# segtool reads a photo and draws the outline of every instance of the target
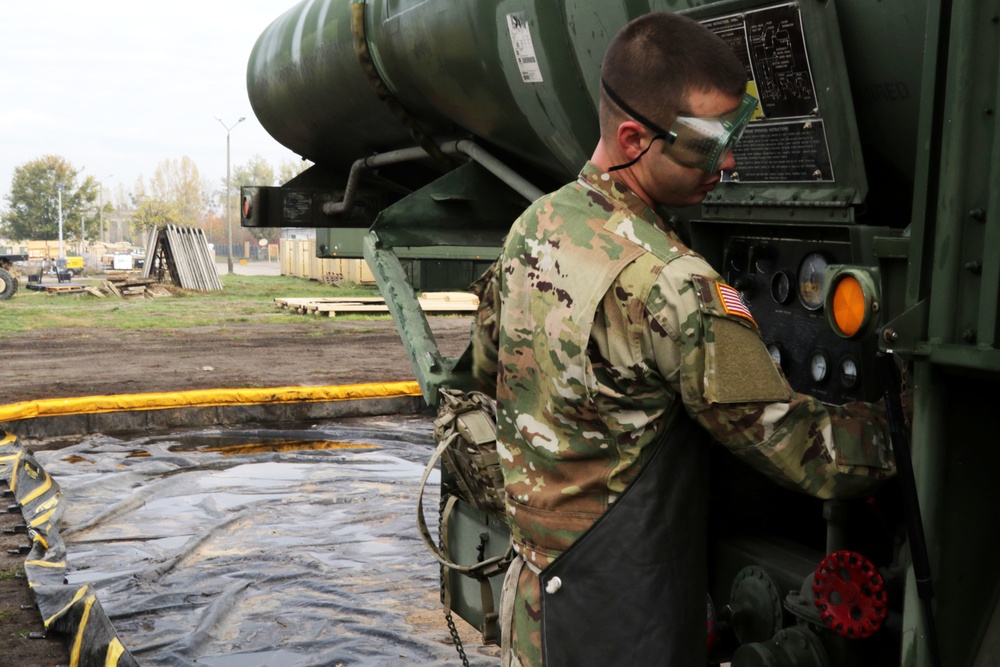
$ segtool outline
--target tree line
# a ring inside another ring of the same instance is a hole
[[[111,189],[91,175],[84,175],[65,158],[55,155],[46,155],[16,167],[0,218],[0,236],[13,240],[54,240],[59,238],[60,206],[64,240],[83,240],[126,241],[141,244],[148,229],[169,224],[202,228],[211,242],[225,244],[227,196],[232,206],[234,243],[264,238],[275,243],[280,233],[280,228],[243,228],[238,225],[240,187],[244,185],[275,185],[287,182],[310,165],[306,162],[285,161],[277,170],[258,154],[232,169],[228,193],[224,177],[220,186],[213,189],[189,157],[161,161],[149,180],[140,176],[130,190],[121,184]]]

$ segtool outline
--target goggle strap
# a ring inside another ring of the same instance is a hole
[[[603,89],[617,106],[642,124],[656,133],[662,139],[668,143],[672,144],[676,138],[676,134],[663,129],[635,110],[629,105],[616,93],[611,88],[602,77],[601,81]]]
[[[630,167],[637,163],[652,147],[655,141],[659,139],[666,140],[665,136],[661,134],[656,134],[651,140],[649,144],[637,157],[626,163],[608,168],[608,173],[612,172]]]

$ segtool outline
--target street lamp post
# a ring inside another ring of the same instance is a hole
[[[63,247],[63,223],[62,200],[62,193],[65,186],[61,183],[57,184],[58,200],[58,231],[59,235],[58,258],[64,258]]]
[[[227,127],[219,116],[214,117],[226,129],[227,135],[227,168],[226,191],[227,227],[227,257],[228,275],[234,274],[233,266],[232,251],[233,248],[232,231],[231,198],[230,165],[230,138],[231,130],[237,125],[245,120],[245,117],[241,117],[232,125]]]
[[[99,188],[99,223],[100,227],[98,240],[103,243],[105,241],[103,219],[103,180],[98,182]],[[107,175],[104,180],[113,177],[113,175]]]

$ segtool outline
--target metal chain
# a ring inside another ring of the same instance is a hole
[[[462,662],[463,667],[470,667],[464,648],[462,641],[459,635],[451,613],[446,611],[445,616],[449,630],[453,639],[456,650]]]
[[[450,610],[445,609],[445,614],[446,622],[453,641],[454,645],[464,667],[470,667],[463,643],[460,637]],[[446,489],[442,488],[441,498],[439,502],[439,526],[441,526],[448,493]],[[443,576],[441,578],[441,591],[442,599],[444,599],[444,588],[447,585]],[[440,528],[439,530],[439,548],[443,551],[445,546],[440,538]],[[443,575],[443,565],[441,569]]]

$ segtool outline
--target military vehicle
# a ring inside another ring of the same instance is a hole
[[[315,164],[284,187],[243,189],[243,226],[316,226],[320,256],[365,257],[379,281],[429,406],[437,404],[440,387],[469,388],[468,357],[442,357],[413,293],[427,283],[461,289],[495,257],[509,224],[531,199],[574,179],[598,139],[597,110],[600,60],[613,34],[630,19],[649,11],[683,11],[725,38],[745,64],[760,110],[736,150],[736,170],[696,209],[663,213],[747,300],[773,356],[796,389],[832,403],[897,397],[896,367],[905,367],[903,395],[912,402],[912,428],[895,428],[899,475],[871,499],[823,502],[781,490],[723,453],[714,463],[710,596],[715,613],[713,660],[745,666],[1000,665],[999,507],[990,480],[1000,469],[991,404],[998,397],[1000,273],[1000,138],[997,127],[1000,63],[1000,4],[994,0],[725,0],[366,0],[350,4],[304,0],[264,30],[250,57],[246,81],[255,115],[276,140]],[[461,501],[448,518],[447,548],[458,563],[493,557],[506,549],[505,525]],[[475,625],[484,619],[479,583],[450,571],[446,575],[455,611]]]
[[[18,291],[19,283],[16,272],[13,271],[13,264],[16,262],[26,261],[28,256],[19,254],[0,254],[0,300],[8,300]]]

